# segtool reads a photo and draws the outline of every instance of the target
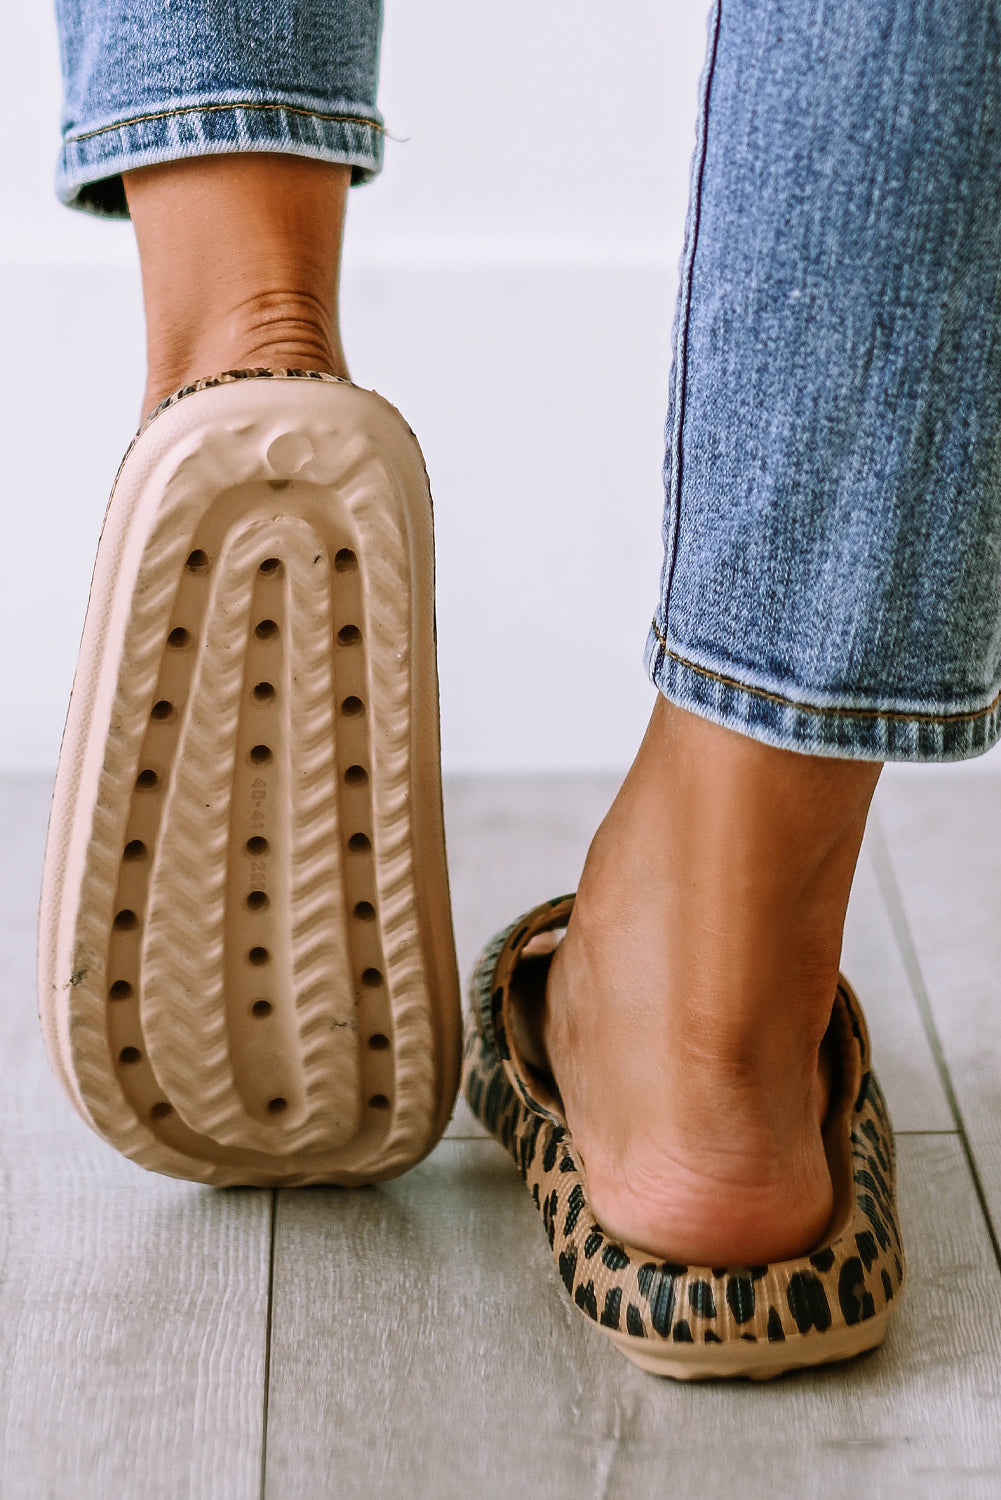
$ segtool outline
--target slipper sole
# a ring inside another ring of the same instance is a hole
[[[50,815],[39,923],[39,1007],[51,1065],[83,1118],[118,1150],[150,1170],[216,1184],[363,1183],[399,1174],[434,1146],[449,1117],[459,1080],[460,1018],[442,824],[434,623],[431,501],[421,452],[407,424],[383,398],[332,378],[243,372],[198,383],[158,411],[123,460],[102,529]]]

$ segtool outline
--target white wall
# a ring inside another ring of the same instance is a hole
[[[444,756],[450,770],[624,767],[636,746],[652,697],[640,660],[659,569],[660,471],[673,296],[683,228],[707,4],[671,0],[620,0],[609,31],[607,5],[591,0],[511,0],[503,7],[462,4],[462,0],[388,0],[380,102],[392,134],[382,179],[351,194],[344,285],[346,344],[355,380],[378,387],[404,411],[424,445],[436,501]],[[20,59],[0,96],[0,142],[4,185],[0,245],[7,356],[0,364],[6,564],[0,623],[8,644],[0,769],[54,765],[101,516],[117,462],[134,426],[143,378],[138,275],[130,226],[97,222],[59,207],[50,188],[58,141],[59,80],[54,25],[45,3],[13,8],[4,20],[9,54]]]
[[[653,700],[640,659],[659,579],[662,439],[674,294],[683,231],[708,0],[510,0],[502,7],[443,0],[388,0],[380,100],[391,134],[382,179],[351,194],[344,283],[346,345],[355,380],[378,387],[404,411],[424,445],[436,502],[444,759],[450,770],[603,769],[627,765]],[[60,93],[54,25],[44,0],[5,15],[8,56],[18,58],[0,94],[0,253],[7,357],[0,362],[0,440],[3,450],[5,710],[0,721],[0,769],[54,765],[106,492],[136,420],[143,363],[138,274],[130,225],[94,221],[59,207],[51,191]]]

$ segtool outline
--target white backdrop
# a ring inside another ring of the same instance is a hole
[[[378,388],[403,410],[424,446],[436,502],[443,751],[447,770],[624,769],[635,749],[653,699],[640,662],[659,573],[662,440],[674,296],[685,215],[708,0],[537,0],[509,0],[502,8],[447,0],[387,0],[380,101],[391,135],[383,177],[350,195],[344,283],[345,344],[355,380]],[[100,521],[111,481],[138,414],[143,362],[138,272],[130,225],[97,222],[59,207],[52,192],[60,92],[54,23],[44,0],[4,16],[11,67],[0,95],[0,265],[5,293],[6,356],[0,363],[5,542],[0,624],[7,645],[0,770],[54,766]]]

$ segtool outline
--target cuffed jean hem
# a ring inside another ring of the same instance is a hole
[[[67,132],[56,176],[56,192],[65,205],[108,217],[129,217],[121,173],[140,167],[199,156],[243,152],[279,152],[352,166],[352,184],[369,180],[381,170],[383,154],[383,124],[372,109],[346,102],[335,108],[318,108],[287,100],[254,100],[238,99],[172,103],[169,107],[87,130]]]
[[[743,682],[714,668],[697,665],[671,649],[655,620],[648,636],[644,660],[651,682],[669,701],[702,717],[774,747],[812,754],[859,760],[938,763],[974,758],[990,750],[1001,737],[1001,692],[985,707],[964,711],[843,704],[816,705]]]

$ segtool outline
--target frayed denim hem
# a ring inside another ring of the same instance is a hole
[[[651,682],[671,702],[718,724],[775,747],[803,753],[862,760],[921,763],[950,762],[978,757],[992,748],[1001,736],[1001,692],[984,708],[968,711],[935,711],[901,710],[889,706],[837,705],[817,706],[743,683],[725,673],[695,665],[671,649],[655,621],[648,636],[644,660]]]
[[[372,111],[349,103],[330,110],[312,109],[286,100],[205,102],[171,107],[91,129],[68,131],[56,176],[56,191],[61,201],[68,206],[106,217],[129,217],[121,173],[128,170],[178,159],[239,152],[280,152],[352,166],[352,184],[368,181],[381,171],[383,155],[383,124]]]

